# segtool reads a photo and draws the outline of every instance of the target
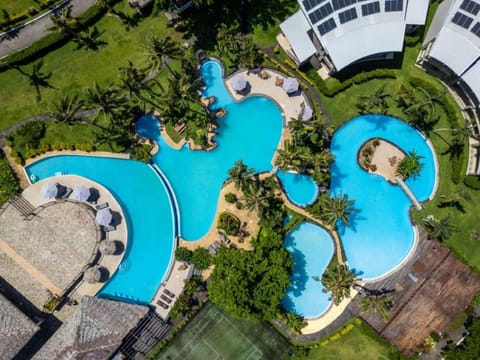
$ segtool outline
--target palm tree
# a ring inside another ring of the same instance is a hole
[[[378,313],[386,323],[390,320],[391,313],[389,312],[393,305],[393,297],[385,294],[369,294],[364,296],[360,302],[361,314],[364,314],[370,312]]]
[[[96,51],[102,46],[108,43],[102,40],[99,40],[99,38],[103,33],[102,31],[101,33],[95,25],[93,28],[85,30],[81,33],[77,34],[72,40],[77,44],[77,49],[86,48],[91,50]]]
[[[403,158],[397,166],[395,173],[395,175],[401,177],[404,181],[411,176],[415,178],[420,175],[421,171],[423,167],[423,163],[419,163],[422,156],[419,156],[416,152],[412,150],[407,155],[405,158]]]
[[[153,102],[145,97],[142,93],[146,92],[151,95],[154,94],[152,90],[151,81],[146,79],[146,74],[145,70],[136,68],[131,61],[128,61],[128,66],[119,68],[120,76],[120,80],[121,88],[125,89],[128,93],[131,98],[138,101],[143,102],[147,102],[155,106],[157,106]]]
[[[50,15],[50,18],[54,25],[49,29],[51,30],[68,33],[72,31],[72,27],[76,21],[71,15],[71,10],[72,12],[73,5],[68,5],[55,12]]]
[[[294,333],[299,334],[301,333],[301,329],[305,327],[307,324],[303,316],[291,311],[285,313],[283,318],[284,318],[286,326],[290,329],[293,330]]]
[[[349,226],[349,219],[352,214],[358,212],[358,210],[353,208],[352,207],[355,202],[356,201],[348,199],[348,194],[338,194],[331,198],[327,196],[322,198],[321,211],[320,218],[327,223],[333,226],[340,220],[344,226]]]
[[[155,35],[151,37],[149,43],[145,46],[146,54],[151,65],[151,72],[158,72],[164,65],[168,68],[167,59],[179,59],[183,53],[182,49],[178,45],[171,37],[167,36],[160,38]]]
[[[314,276],[313,279],[322,283],[324,287],[322,290],[324,293],[331,292],[329,300],[333,301],[334,305],[339,305],[342,300],[350,297],[351,289],[354,284],[358,280],[355,274],[345,265],[340,265],[336,264],[338,265],[328,267],[322,277]]]
[[[378,112],[382,114],[386,113],[388,108],[388,104],[386,100],[391,95],[385,92],[385,84],[375,91],[375,93],[368,95],[361,95],[357,97],[357,101],[356,105],[362,114],[369,113],[374,113]]]
[[[430,237],[437,240],[441,242],[449,238],[454,230],[454,227],[450,223],[450,215],[444,218],[440,219],[436,219],[434,216],[430,215],[423,219],[424,224],[428,233],[429,233]]]
[[[119,89],[112,84],[108,84],[103,88],[94,81],[93,87],[86,89],[87,100],[89,105],[95,107],[100,111],[96,114],[103,113],[104,119],[111,118],[125,111],[125,104],[126,100],[124,96],[121,94]]]
[[[168,96],[173,99],[176,104],[180,103],[181,108],[185,111],[188,109],[192,111],[190,104],[197,101],[198,97],[199,81],[197,80],[192,82],[189,76],[185,73],[181,73],[174,77],[169,79],[169,85]]]
[[[262,216],[265,209],[267,209],[269,205],[269,201],[272,196],[270,192],[265,189],[262,185],[260,181],[249,181],[243,188],[243,196],[241,200],[244,207],[246,209],[250,212],[255,210],[258,215]]]
[[[473,204],[475,203],[473,197],[468,192],[461,189],[457,189],[456,192],[455,192],[448,194],[442,194],[439,196],[443,204],[450,204],[454,205],[459,203],[461,200],[465,200]]]
[[[28,73],[20,68],[18,65],[15,69],[25,76],[28,77],[30,85],[31,86],[35,87],[36,93],[36,100],[39,101],[41,100],[41,95],[40,88],[42,87],[49,88],[53,88],[48,81],[52,77],[52,72],[48,72],[46,73],[42,72],[43,62],[43,58],[41,60],[34,64],[33,65],[31,73]]]
[[[234,183],[235,184],[235,188],[238,189],[244,188],[247,182],[255,172],[255,169],[248,169],[248,168],[245,164],[244,165],[242,160],[236,160],[235,163],[234,167],[228,170],[228,175],[229,173],[230,178]]]
[[[62,97],[57,101],[51,104],[50,111],[50,115],[54,120],[58,122],[62,122],[70,126],[75,124],[78,120],[75,114],[83,108],[83,102],[79,99],[78,95],[70,96],[67,95]]]

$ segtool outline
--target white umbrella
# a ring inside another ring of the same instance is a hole
[[[242,74],[237,74],[233,76],[231,80],[231,85],[234,90],[239,92],[244,90],[247,86],[247,81]]]
[[[99,225],[105,226],[109,225],[112,220],[112,214],[109,208],[105,208],[105,209],[98,210],[96,214],[96,220]]]
[[[294,78],[290,77],[289,77],[285,79],[282,86],[283,88],[287,93],[288,94],[294,93],[294,92],[298,91],[299,85],[298,80]]]
[[[296,110],[296,115],[299,116],[302,111],[302,107],[303,109],[302,120],[306,121],[311,119],[313,115],[313,111],[311,107],[309,105],[305,105],[303,106],[299,106]]]
[[[52,182],[48,183],[47,183],[42,186],[41,191],[44,198],[49,199],[55,198],[58,194],[58,187],[56,183],[50,183]]]
[[[85,201],[90,197],[91,193],[89,188],[83,185],[81,185],[76,187],[75,187],[72,193],[72,196],[75,200],[80,201]]]

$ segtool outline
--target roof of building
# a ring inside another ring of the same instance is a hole
[[[308,60],[316,51],[315,47],[312,42],[307,33],[311,29],[310,25],[300,9],[296,13],[279,25],[283,33],[288,40],[299,62],[302,63]]]
[[[39,327],[34,323],[22,312],[0,293],[0,346],[2,358],[11,359],[18,353],[39,329]]]
[[[478,101],[480,102],[480,60],[479,60],[470,68],[465,72],[462,76],[463,81],[469,86],[472,91],[476,96]]]
[[[425,21],[427,14],[429,6],[429,0],[409,0],[408,3],[406,15],[406,24],[413,25],[421,25],[425,24]]]
[[[148,307],[94,297],[82,296],[76,313],[62,325],[42,348],[32,359],[46,359],[107,359],[116,351],[121,344],[123,339],[149,311]]]
[[[312,29],[331,59],[337,71],[354,62],[369,56],[382,53],[402,51],[406,24],[420,25],[424,24],[428,8],[428,0],[407,1],[403,0],[366,0],[362,1],[352,0],[298,0],[305,19],[309,25],[308,29]],[[285,34],[293,48],[299,45],[295,45],[296,39]],[[408,13],[408,7],[413,7]]]

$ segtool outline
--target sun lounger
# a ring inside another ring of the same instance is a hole
[[[219,236],[220,240],[227,245],[231,244],[230,243],[230,240],[227,238],[226,237],[224,234],[220,233]]]
[[[413,274],[412,273],[408,273],[408,277],[414,282],[418,282],[418,278]]]
[[[111,225],[105,225],[107,226],[103,226],[104,231],[106,232],[110,232],[115,230],[116,228],[115,226]]]
[[[98,210],[100,210],[106,208],[109,206],[108,202],[104,202],[106,203],[99,204],[94,207]]]
[[[168,289],[164,289],[163,292],[167,295],[172,298],[174,298],[175,294],[174,294],[170,291]]]
[[[217,253],[216,249],[212,246],[210,245],[208,246],[208,250],[212,255],[216,255]]]
[[[217,249],[220,247],[221,247],[221,245],[218,241],[214,241],[213,246],[216,250]]]
[[[163,302],[160,300],[157,301],[157,305],[158,305],[164,309],[168,309],[168,305]]]
[[[166,303],[170,304],[172,301],[171,299],[166,296],[162,294],[161,293],[160,298],[166,302]]]

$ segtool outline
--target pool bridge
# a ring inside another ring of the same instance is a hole
[[[417,210],[422,210],[422,206],[416,198],[412,191],[410,189],[400,177],[395,177],[395,179],[397,183],[400,187],[406,194],[408,197],[412,202]]]

